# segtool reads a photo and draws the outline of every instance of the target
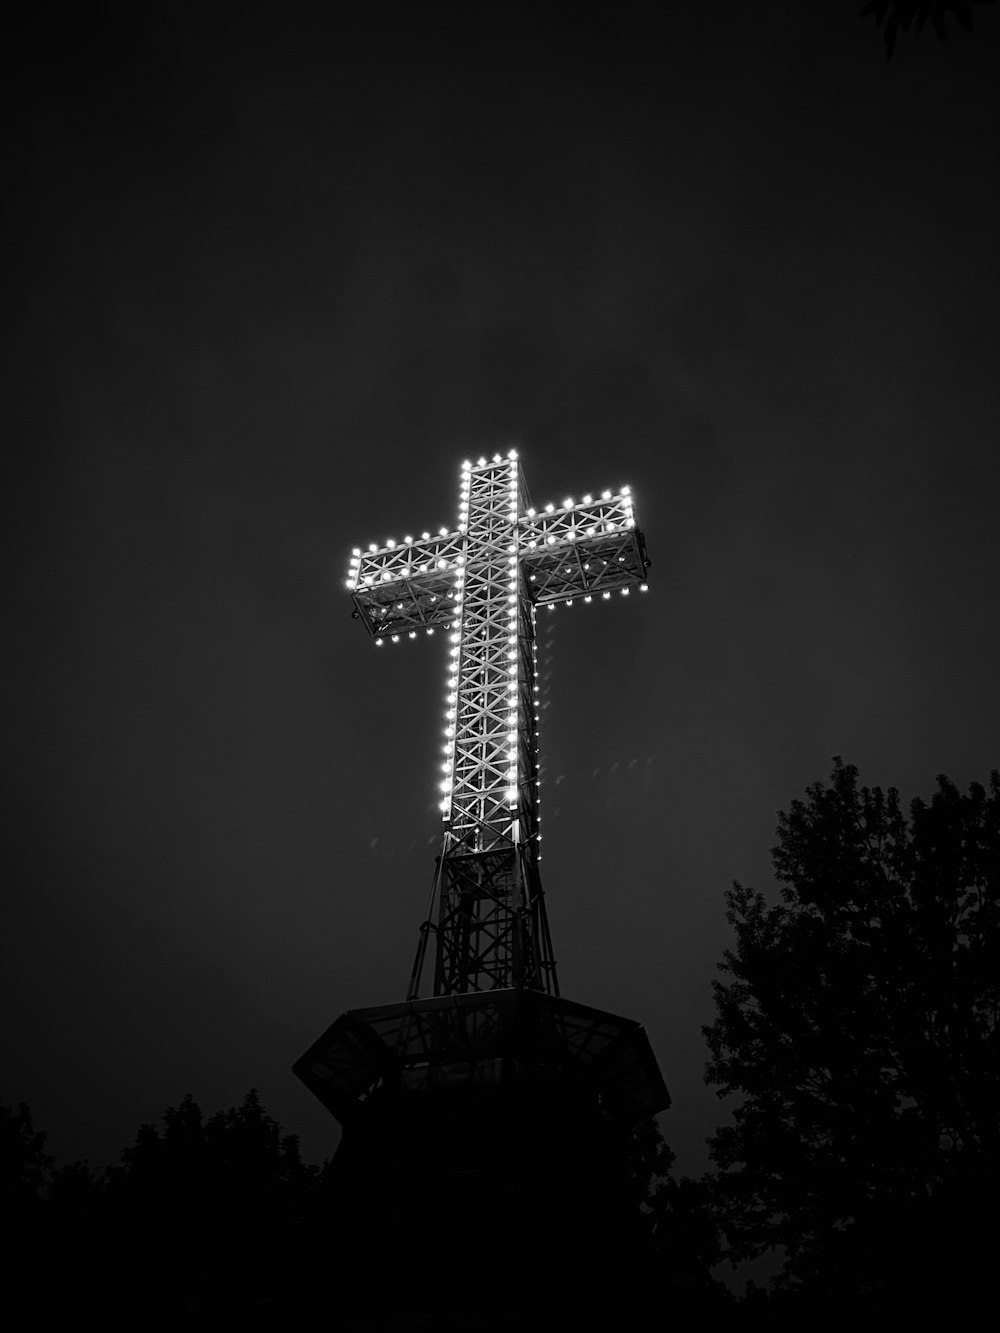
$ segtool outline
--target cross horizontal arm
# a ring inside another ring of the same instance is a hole
[[[607,491],[601,500],[538,512],[531,511],[518,522],[519,551],[531,601],[537,605],[549,603],[644,586],[648,564],[642,535],[635,526],[630,493],[626,490],[613,495]]]
[[[541,605],[601,594],[609,597],[614,591],[627,592],[633,588],[645,589],[648,564],[642,534],[636,529],[626,529],[618,532],[542,547],[521,557],[532,604]]]
[[[350,587],[371,587],[378,583],[410,578],[421,573],[429,573],[433,570],[454,568],[463,556],[464,535],[461,531],[443,532],[432,538],[389,544],[382,548],[370,547],[364,554],[356,547],[347,580]]]
[[[352,591],[356,612],[376,640],[405,633],[415,635],[418,630],[428,631],[449,625],[455,615],[454,592],[456,574],[464,562],[464,534],[456,530],[436,537],[373,548],[364,553],[355,549],[347,582]]]
[[[524,554],[539,547],[574,541],[635,527],[630,491],[626,490],[613,495],[609,491],[597,502],[587,499],[579,504],[569,504],[561,508],[549,506],[543,511],[528,510],[518,521],[520,553]]]

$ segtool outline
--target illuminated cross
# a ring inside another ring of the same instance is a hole
[[[445,740],[440,789],[445,832],[432,894],[431,918],[423,925],[408,997],[417,997],[429,935],[436,937],[435,996],[521,986],[559,994],[539,875],[538,752],[535,608],[645,590],[647,562],[642,535],[635,526],[629,489],[531,509],[516,452],[462,464],[458,528],[354,551],[348,582],[357,612],[379,645],[442,630],[450,639]]]

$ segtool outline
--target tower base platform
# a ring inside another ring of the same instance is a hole
[[[358,1328],[522,1329],[571,1327],[586,1314],[626,1312],[638,1297],[641,1246],[639,1202],[626,1165],[626,1145],[632,1124],[669,1106],[669,1097],[641,1025],[573,1002],[524,988],[429,999],[344,1013],[297,1063],[294,1070],[345,1127],[328,1179],[330,1271],[345,1274],[343,1313],[351,1309]]]
[[[542,992],[524,988],[510,988],[416,1000],[393,1005],[349,1011],[340,1016],[294,1066],[294,1072],[347,1129],[374,1097],[420,1098],[445,1089],[478,1089],[483,1093],[514,1082],[577,1088],[597,1098],[608,1120],[628,1125],[667,1108],[671,1101],[644,1030],[637,1022]]]

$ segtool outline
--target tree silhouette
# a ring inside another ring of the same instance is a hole
[[[666,1143],[655,1119],[643,1120],[633,1128],[624,1149],[628,1202],[637,1222],[633,1244],[642,1254],[641,1270],[650,1302],[667,1303],[675,1317],[699,1318],[731,1302],[730,1292],[712,1272],[723,1259],[720,1223],[715,1205],[714,1184],[708,1177],[698,1180],[673,1175],[675,1155]]]
[[[362,1204],[330,1162],[321,1168],[302,1165],[296,1137],[285,1134],[251,1089],[240,1105],[206,1118],[190,1094],[164,1112],[159,1124],[142,1124],[117,1165],[96,1176],[84,1162],[56,1168],[24,1105],[16,1113],[0,1106],[0,1170],[7,1221],[17,1242],[5,1252],[14,1273],[6,1288],[5,1307],[34,1322],[97,1314],[104,1324],[219,1323],[269,1328],[278,1322],[340,1319],[342,1328],[393,1328],[414,1301],[414,1287],[405,1281],[407,1247],[414,1253],[419,1282],[427,1276],[428,1242],[444,1249],[449,1286],[462,1276],[455,1259],[467,1249],[477,1260],[469,1270],[470,1310],[481,1305],[482,1328],[507,1327],[502,1298],[482,1283],[482,1255],[499,1253],[509,1235],[534,1235],[536,1254],[519,1254],[519,1271],[537,1269],[531,1299],[536,1317],[547,1298],[565,1318],[584,1303],[589,1318],[607,1295],[619,1315],[667,1300],[674,1311],[695,1317],[729,1299],[710,1271],[721,1253],[709,1182],[672,1178],[673,1155],[654,1120],[592,1136],[567,1121],[565,1160],[556,1175],[568,1192],[564,1200],[532,1184],[498,1212],[495,1194],[466,1214],[453,1208],[454,1174],[437,1179],[434,1162],[429,1163],[431,1188],[439,1196],[436,1210],[424,1196],[406,1198],[407,1227],[394,1247],[385,1181],[376,1173],[364,1177]],[[360,1214],[369,1209],[374,1220],[367,1242],[358,1243]],[[581,1275],[580,1260],[592,1252],[598,1271]],[[567,1230],[581,1242],[562,1246]],[[582,1211],[583,1231],[572,1220]]]
[[[265,1113],[253,1088],[240,1105],[206,1119],[190,1094],[164,1113],[161,1127],[141,1125],[134,1145],[122,1153],[122,1164],[108,1174],[109,1213],[122,1255],[127,1255],[125,1286],[129,1292],[156,1290],[160,1309],[184,1316],[219,1311],[264,1311],[284,1296],[294,1259],[294,1238],[316,1186],[319,1172],[301,1163],[297,1137],[283,1134],[280,1125]]]
[[[0,1223],[5,1241],[3,1249],[6,1271],[10,1275],[5,1284],[5,1306],[8,1312],[16,1315],[22,1293],[30,1294],[36,1279],[35,1257],[44,1246],[46,1217],[44,1206],[46,1184],[54,1160],[44,1151],[46,1135],[35,1130],[29,1108],[22,1102],[16,1110],[0,1105]]]
[[[76,1290],[95,1253],[98,1233],[104,1221],[100,1185],[84,1162],[55,1168],[54,1159],[45,1152],[46,1133],[35,1130],[29,1108],[22,1103],[15,1111],[0,1105],[0,1222],[5,1240],[3,1255],[5,1261],[4,1312],[8,1319],[36,1320],[41,1308],[69,1308],[69,1292]]]
[[[982,1203],[994,1209],[1000,1147],[1000,1076],[997,1017],[1000,1000],[1000,775],[992,773],[989,792],[974,784],[965,797],[943,776],[930,804],[914,800],[906,821],[895,790],[859,788],[856,769],[837,760],[829,786],[816,784],[781,817],[773,860],[783,902],[771,907],[760,893],[737,883],[728,896],[728,917],[737,937],[715,985],[718,1017],[705,1031],[712,1055],[706,1078],[724,1094],[743,1096],[732,1121],[711,1141],[733,1259],[752,1258],[775,1246],[785,1255],[781,1285],[824,1301],[950,1303],[980,1285],[989,1269]]]
[[[46,1135],[35,1130],[29,1108],[22,1102],[16,1110],[0,1105],[0,1205],[9,1219],[23,1221],[37,1211],[42,1199],[42,1192],[53,1160],[44,1150]]]
[[[34,1130],[28,1108],[0,1108],[0,1214],[10,1237],[5,1253],[10,1273],[5,1289],[5,1312],[17,1311],[27,1318],[80,1318],[85,1311],[140,1327],[167,1319],[217,1318],[270,1321],[278,1310],[285,1316],[310,1313],[314,1295],[301,1285],[302,1263],[318,1258],[312,1235],[320,1171],[300,1161],[298,1142],[264,1111],[254,1089],[240,1105],[206,1119],[190,1095],[165,1112],[160,1126],[141,1125],[133,1146],[121,1153],[121,1163],[97,1177],[84,1162],[53,1169],[53,1159],[44,1152],[45,1135]]]
[[[947,16],[951,15],[969,33],[973,28],[973,5],[991,5],[997,0],[869,0],[859,11],[859,17],[874,16],[876,24],[882,27],[887,57],[891,59],[900,30],[909,34],[911,26],[918,37],[928,21],[939,39],[944,42],[948,36]]]

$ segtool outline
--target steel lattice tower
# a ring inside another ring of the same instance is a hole
[[[457,528],[353,552],[348,580],[355,611],[379,646],[440,631],[448,640],[445,735],[440,784],[443,835],[428,918],[422,926],[406,1002],[344,1012],[295,1065],[295,1072],[344,1126],[345,1173],[362,1214],[372,1197],[397,1196],[396,1241],[405,1249],[412,1225],[412,1200],[439,1192],[442,1178],[451,1182],[436,1223],[450,1232],[454,1218],[486,1209],[524,1230],[524,1197],[534,1194],[539,1226],[560,1198],[565,1235],[585,1236],[603,1225],[590,1197],[577,1193],[580,1160],[611,1136],[671,1102],[648,1040],[639,1023],[565,999],[559,992],[539,870],[539,789],[535,619],[539,607],[645,591],[648,562],[628,489],[532,509],[516,453],[463,463]],[[420,999],[426,956],[434,943],[433,994]],[[368,1230],[383,1239],[389,1224],[382,1206]]]
[[[424,924],[408,997],[418,995],[429,933],[436,935],[435,996],[523,985],[559,994],[539,872],[538,755],[535,608],[645,588],[646,560],[628,489],[537,512],[531,507],[516,452],[462,466],[459,521],[456,530],[354,553],[348,581],[358,613],[379,645],[441,628],[450,638],[445,757],[441,807],[446,827],[433,896],[439,919]]]

